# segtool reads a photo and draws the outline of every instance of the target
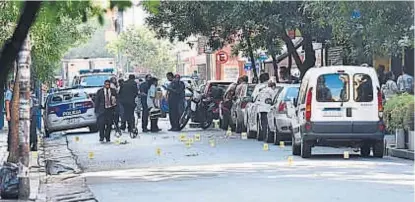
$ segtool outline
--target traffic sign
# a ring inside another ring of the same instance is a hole
[[[268,59],[268,57],[265,53],[261,53],[259,56],[259,60],[262,61],[264,61]]]
[[[217,62],[219,62],[221,64],[225,64],[228,60],[228,54],[224,51],[220,51],[216,54]]]

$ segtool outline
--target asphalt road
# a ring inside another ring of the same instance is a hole
[[[161,119],[160,124],[163,131],[157,134],[141,134],[139,138],[130,139],[127,133],[120,138],[120,142],[128,141],[126,144],[118,144],[116,138],[112,137],[112,143],[99,144],[97,133],[88,133],[81,130],[67,133],[70,148],[78,157],[78,162],[84,170],[88,185],[100,202],[125,201],[171,201],[222,202],[236,201],[240,202],[261,201],[317,201],[321,202],[344,201],[399,201],[406,202],[413,201],[414,195],[414,172],[413,161],[389,157],[381,159],[371,158],[362,158],[351,149],[339,149],[318,147],[313,149],[313,157],[309,159],[303,159],[291,155],[291,146],[282,147],[270,145],[268,151],[263,151],[263,143],[255,140],[242,140],[239,136],[226,138],[225,132],[215,129],[210,129],[205,131],[196,129],[186,129],[181,133],[167,132],[168,121]],[[195,141],[189,149],[179,139],[182,134],[188,137],[200,134],[201,142]],[[349,159],[343,159],[343,151],[347,151],[351,154]],[[215,139],[215,144],[213,148],[208,139]],[[159,149],[160,155],[156,154]]]

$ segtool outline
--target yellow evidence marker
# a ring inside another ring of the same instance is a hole
[[[264,151],[268,151],[269,149],[269,148],[268,144],[264,143],[263,145],[263,149]]]
[[[183,134],[182,133],[179,137],[180,141],[182,141],[182,142],[186,140],[186,136]]]
[[[190,148],[192,144],[190,141],[187,141],[185,144],[186,148]]]
[[[161,154],[161,149],[159,148],[156,149],[156,153],[159,157]]]
[[[36,151],[32,151],[34,152],[31,152],[33,158],[38,158],[38,152]]]
[[[241,139],[244,140],[249,139],[247,138],[247,134],[248,133],[245,132],[241,133]]]
[[[194,138],[193,137],[189,137],[191,138],[188,138],[188,142],[191,144],[195,143],[194,142]]]
[[[226,131],[226,136],[232,136],[232,133],[231,128],[228,128],[227,133]]]
[[[115,142],[118,146],[120,143],[120,139],[118,137]]]
[[[215,140],[214,139],[210,139],[209,142],[209,143],[211,147],[215,147]]]
[[[279,144],[280,147],[283,148],[285,147],[285,142],[284,141],[280,141]]]
[[[93,152],[89,152],[88,154],[88,158],[91,159],[95,158],[94,157],[94,153]]]
[[[79,142],[80,138],[77,136],[73,139],[75,139],[75,142]]]
[[[293,162],[293,158],[294,157],[290,156],[287,158],[289,166],[291,166]]]
[[[214,120],[214,125],[217,130],[219,127],[219,121],[218,120]]]
[[[201,137],[200,134],[195,134],[194,138],[196,139],[194,140],[198,142],[201,141]]]
[[[349,159],[349,152],[348,151],[344,151],[343,157],[345,158],[343,159]]]

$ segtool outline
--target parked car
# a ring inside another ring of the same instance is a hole
[[[53,132],[85,127],[89,127],[91,132],[98,132],[96,116],[94,110],[94,104],[92,100],[84,90],[80,89],[70,89],[68,90],[61,90],[54,93],[49,94],[46,99],[45,104],[42,108],[46,111],[43,113],[44,125],[45,133],[47,137]]]
[[[213,101],[217,107],[214,109],[213,110],[214,115],[214,119],[219,119],[219,105],[220,101],[222,101],[224,93],[229,86],[229,85],[233,83],[234,82],[228,81],[223,81],[209,80],[204,87],[204,91],[202,93],[202,97],[209,98],[213,99]]]
[[[272,93],[263,90],[269,86],[267,82],[264,83],[261,83],[256,85],[252,94],[253,99],[252,102],[248,103],[246,107],[246,112],[244,117],[245,125],[247,126],[248,136],[250,138],[256,138],[261,141],[262,141],[268,130],[267,122],[261,122],[261,112],[268,113],[271,107],[273,95],[278,92],[281,87],[277,86]],[[264,120],[266,121],[266,116]]]
[[[314,68],[309,69],[302,80],[298,100],[294,100],[298,121],[299,133],[294,132],[293,141],[293,154],[306,158],[310,157],[312,153],[312,147],[317,146],[352,147],[359,148],[362,156],[369,156],[372,148],[374,157],[383,157],[384,153],[384,130],[382,96],[379,83],[375,69],[370,67],[340,66],[330,66],[332,67]]]
[[[247,130],[247,126],[245,125],[244,118],[245,113],[248,102],[249,103],[253,101],[252,94],[256,85],[257,84],[240,84],[243,85],[241,90],[238,95],[235,95],[236,98],[231,109],[232,121],[235,125],[235,129],[236,133],[246,132]]]
[[[291,121],[292,117],[288,117],[287,110],[287,105],[293,102],[294,98],[297,98],[299,90],[299,84],[288,84],[286,85],[282,85],[280,90],[274,97],[272,102],[272,106],[269,113],[267,114],[269,131],[264,141],[270,143],[279,144],[280,141],[291,141],[291,137],[292,133],[291,128]]]

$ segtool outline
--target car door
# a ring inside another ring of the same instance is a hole
[[[275,119],[278,108],[278,100],[279,94],[283,91],[283,87],[281,86],[277,86],[275,90],[276,92],[273,97],[272,104],[270,111],[267,115],[268,121],[268,125],[270,130],[275,132],[276,130]]]

